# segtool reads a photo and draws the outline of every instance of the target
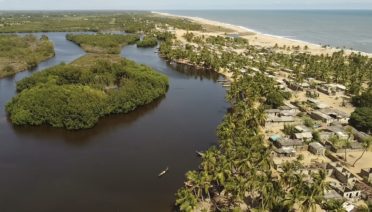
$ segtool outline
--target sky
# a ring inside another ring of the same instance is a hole
[[[372,9],[372,0],[0,0],[0,10],[93,10],[109,10],[113,9],[118,10],[176,10],[207,9]]]

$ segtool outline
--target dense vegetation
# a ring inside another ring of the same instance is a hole
[[[123,46],[129,44],[134,44],[140,38],[136,35],[132,35],[110,34],[67,34],[66,37],[69,40],[79,45],[86,51],[90,53],[100,53],[115,54],[119,54]]]
[[[39,39],[32,35],[18,36],[20,35],[0,35],[0,78],[3,77],[8,76],[20,71],[33,68],[37,66],[37,64],[46,59],[54,56],[54,50],[53,43],[48,40],[49,37],[43,36]]]
[[[64,11],[64,12],[11,12],[3,12],[0,16],[0,32],[58,32],[91,31],[95,32],[106,31],[125,31],[130,33],[145,32],[150,32],[157,28],[163,28],[174,27],[189,30],[201,30],[203,26],[184,19],[160,16],[147,12],[68,12]]]
[[[354,126],[355,128],[368,133],[372,133],[372,88],[369,88],[368,90],[364,92],[360,95],[353,97],[352,101],[355,107],[356,105],[357,109],[352,113],[349,121],[350,125]]]
[[[158,42],[156,37],[154,36],[145,36],[143,39],[137,42],[137,47],[145,48],[146,47],[154,47],[158,45]]]
[[[6,109],[10,116],[11,121],[17,125],[39,125],[46,124],[55,127],[70,129],[74,129],[91,128],[96,124],[99,118],[109,114],[126,113],[133,110],[137,107],[149,103],[155,99],[165,94],[168,87],[168,82],[166,77],[143,65],[139,65],[127,59],[122,59],[118,56],[98,55],[88,55],[69,65],[62,64],[44,71],[35,74],[17,83],[17,89],[20,93],[7,104]]]
[[[270,151],[270,147],[265,145],[264,138],[261,129],[265,122],[264,106],[263,101],[269,94],[274,85],[274,81],[260,73],[254,76],[246,76],[233,83],[227,97],[232,106],[231,112],[227,114],[217,132],[220,144],[203,153],[201,164],[198,171],[191,171],[186,174],[185,186],[176,193],[176,204],[181,211],[205,210],[218,211],[241,211],[244,204],[248,211],[289,211],[295,207],[299,207],[303,211],[313,210],[317,204],[322,204],[324,191],[329,186],[325,181],[326,176],[325,171],[311,174],[310,179],[301,171],[304,167],[297,161],[283,164],[283,172],[278,173],[271,169],[272,163]]]

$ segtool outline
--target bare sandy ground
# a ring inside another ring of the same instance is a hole
[[[358,175],[361,171],[361,169],[370,168],[372,168],[372,152],[368,151],[363,155],[363,157],[355,164],[355,168],[350,165],[348,168],[353,174]],[[347,158],[348,164],[352,164],[356,161],[356,159],[360,157],[362,153],[362,151],[358,152],[348,152],[347,154]],[[338,155],[343,158],[344,156],[343,152],[336,155]]]
[[[239,33],[242,37],[248,39],[251,45],[255,45],[263,47],[274,47],[276,44],[280,47],[287,46],[285,47],[300,46],[301,52],[307,52],[313,54],[331,54],[334,52],[340,51],[340,49],[328,47],[324,48],[320,45],[298,40],[291,39],[283,37],[272,35],[265,34],[254,31],[254,30],[243,27],[211,20],[206,19],[197,17],[181,16],[166,13],[154,12],[152,13],[154,14],[171,17],[185,18],[200,24],[210,26],[218,26],[214,29],[218,29],[218,27],[228,29],[235,33]],[[222,35],[226,33],[226,30],[219,31],[211,32],[207,32],[204,34],[215,35]],[[344,49],[345,53],[349,54],[353,52],[360,52],[352,50]],[[361,54],[372,57],[372,53],[367,53],[361,52]],[[303,50],[306,45],[308,48],[307,50]]]

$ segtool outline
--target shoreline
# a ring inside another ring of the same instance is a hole
[[[298,46],[303,47],[308,46],[308,50],[304,51],[308,53],[320,55],[321,54],[331,54],[339,51],[344,50],[345,54],[359,53],[365,56],[372,57],[372,53],[369,53],[355,50],[338,48],[324,44],[325,48],[321,45],[306,41],[275,35],[260,32],[256,30],[246,27],[223,22],[216,21],[208,19],[198,17],[177,15],[163,12],[151,11],[151,13],[156,15],[187,19],[200,24],[204,25],[208,25],[219,26],[231,30],[235,33],[243,34],[241,37],[248,39],[251,45],[257,45],[263,47],[272,47],[278,43],[279,47],[284,46]],[[245,33],[255,33],[250,35],[243,35]]]

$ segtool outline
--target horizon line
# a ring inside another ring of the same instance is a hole
[[[230,10],[239,11],[251,11],[255,10],[264,11],[312,11],[317,10],[317,11],[321,10],[326,11],[372,11],[372,8],[368,9],[362,8],[353,8],[349,9],[341,8],[274,8],[276,9],[270,8],[252,8],[242,9],[238,8],[226,9],[210,9],[203,8],[199,9],[14,9],[0,10],[0,12],[13,12],[20,11],[18,12],[27,11],[36,11],[34,12],[41,11],[51,12],[58,11],[150,11],[148,12],[157,11],[226,11]]]

